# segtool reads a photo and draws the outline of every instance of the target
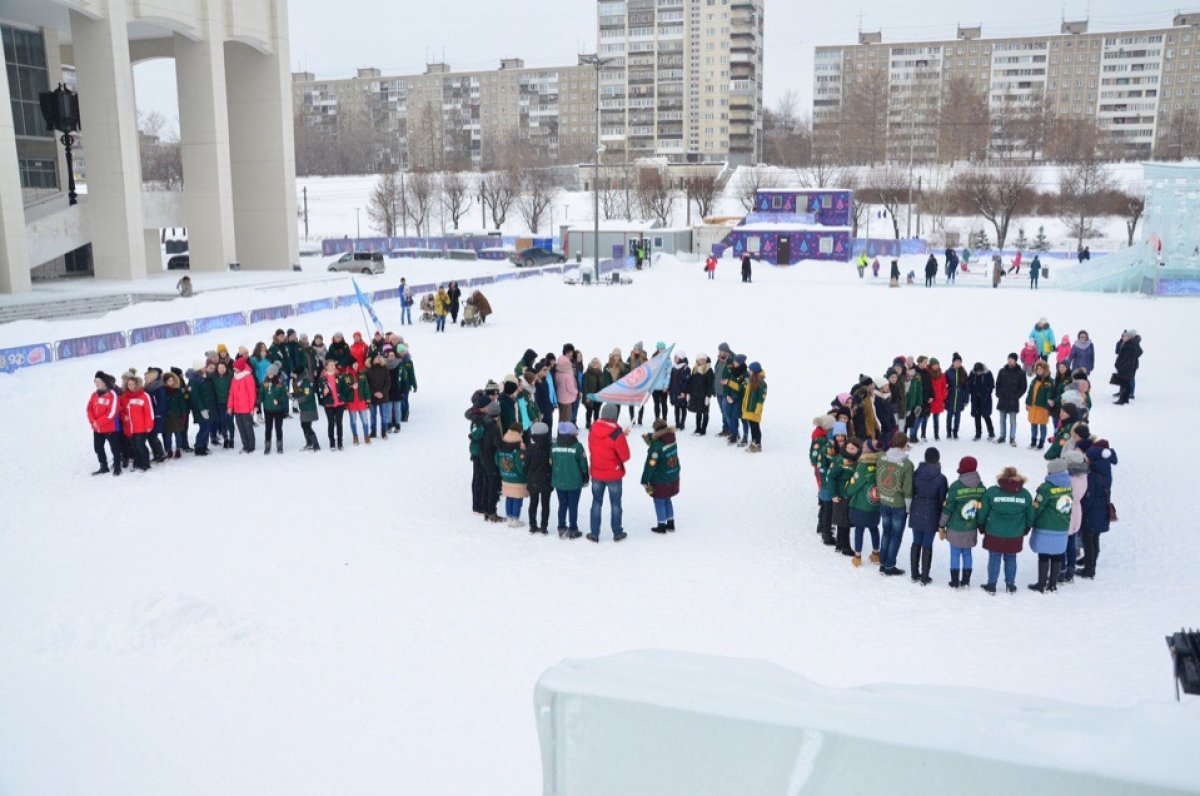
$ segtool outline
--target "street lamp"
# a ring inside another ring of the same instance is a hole
[[[60,83],[54,91],[43,92],[39,94],[40,109],[48,129],[62,133],[61,141],[64,146],[68,181],[68,197],[70,205],[77,205],[77,196],[73,172],[72,149],[74,143],[71,133],[81,130],[78,95],[67,87]]]
[[[595,280],[598,285],[600,278],[599,239],[599,180],[601,156],[605,152],[605,148],[601,142],[601,106],[600,75],[603,68],[611,63],[615,59],[609,58],[602,58],[597,54],[580,56],[579,63],[586,65],[592,65],[595,69],[595,110],[596,118],[593,191],[594,209],[593,247]]]

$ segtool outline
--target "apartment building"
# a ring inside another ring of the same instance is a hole
[[[601,72],[601,126],[607,161],[627,162],[646,157],[664,158],[671,163],[731,162],[736,164],[757,162],[761,154],[761,142],[764,0],[597,0],[598,52],[608,62]]]
[[[856,45],[816,47],[813,112],[818,136],[836,134],[844,129],[850,112],[858,129],[875,120],[885,141],[877,146],[889,161],[945,159],[946,126],[959,123],[957,107],[942,108],[953,85],[972,87],[986,100],[984,151],[987,156],[1037,157],[1037,130],[1015,133],[1013,121],[1020,118],[1028,126],[1042,108],[1062,120],[1095,120],[1123,158],[1170,156],[1179,149],[1181,132],[1193,137],[1200,120],[1200,14],[1176,14],[1170,27],[1150,30],[1089,32],[1087,22],[1064,22],[1056,35],[984,38],[980,28],[959,28],[955,39],[885,44],[881,33],[862,33]]]
[[[385,168],[436,169],[451,167],[485,167],[507,146],[520,143],[533,156],[550,163],[589,159],[594,146],[595,73],[591,66],[581,64],[565,67],[529,68],[518,58],[506,58],[495,71],[455,71],[446,63],[429,64],[423,74],[389,76],[374,68],[359,69],[354,77],[320,81],[310,72],[293,73],[293,94],[297,125],[297,158],[302,161],[305,135],[316,135],[325,143],[362,156],[349,170],[374,172]]]

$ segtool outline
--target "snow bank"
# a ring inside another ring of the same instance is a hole
[[[1161,793],[1163,788],[1188,790],[1200,783],[1200,759],[1194,755],[1195,738],[1200,737],[1200,705],[1159,705],[1130,708],[1096,708],[976,689],[881,685],[852,689],[827,689],[781,667],[760,661],[660,651],[639,651],[590,660],[568,660],[550,669],[539,679],[534,698],[543,763],[543,793],[559,796],[678,793],[947,793],[951,792],[1133,794]]]

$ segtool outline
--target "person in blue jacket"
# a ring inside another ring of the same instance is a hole
[[[167,397],[165,387],[162,381],[162,370],[156,367],[148,367],[145,372],[144,391],[151,400],[154,423],[152,431],[147,437],[154,463],[160,463],[165,460],[164,450],[162,442],[164,421],[167,407]]]
[[[1100,548],[1100,535],[1110,529],[1109,507],[1111,503],[1112,467],[1119,463],[1116,451],[1110,448],[1107,440],[1097,440],[1086,452],[1089,466],[1087,481],[1087,490],[1082,500],[1082,515],[1080,533],[1082,538],[1084,555],[1081,568],[1076,571],[1076,576],[1088,579],[1094,579]]]
[[[1048,361],[1048,356],[1057,349],[1057,339],[1053,330],[1045,317],[1040,317],[1027,338],[1032,341],[1040,358]]]
[[[1090,375],[1095,365],[1095,351],[1089,333],[1085,330],[1080,330],[1073,345],[1067,360],[1069,367],[1072,371],[1082,368]]]
[[[951,439],[958,439],[962,413],[969,401],[970,395],[968,388],[968,375],[963,367],[961,355],[955,352],[952,359],[952,366],[944,374],[947,387],[947,396],[945,402],[945,409],[947,413],[947,436]]]
[[[913,532],[913,540],[910,549],[910,565],[911,581],[927,586],[933,581],[929,575],[931,564],[933,543],[939,527],[940,516],[948,491],[948,483],[940,468],[940,454],[936,446],[924,450],[923,463],[919,465],[913,475],[913,496],[909,512],[908,523]]]

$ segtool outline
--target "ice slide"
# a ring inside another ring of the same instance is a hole
[[[565,661],[542,674],[534,697],[543,766],[544,794],[559,796],[662,794],[776,794],[959,793],[986,794],[1052,793],[1092,796],[1197,792],[1200,787],[1200,756],[1195,753],[1200,731],[1200,702],[1148,704],[1126,709],[1091,707],[977,689],[884,685],[850,689],[825,688],[767,662],[644,650],[597,659]],[[1164,665],[1164,690],[1171,677]]]

